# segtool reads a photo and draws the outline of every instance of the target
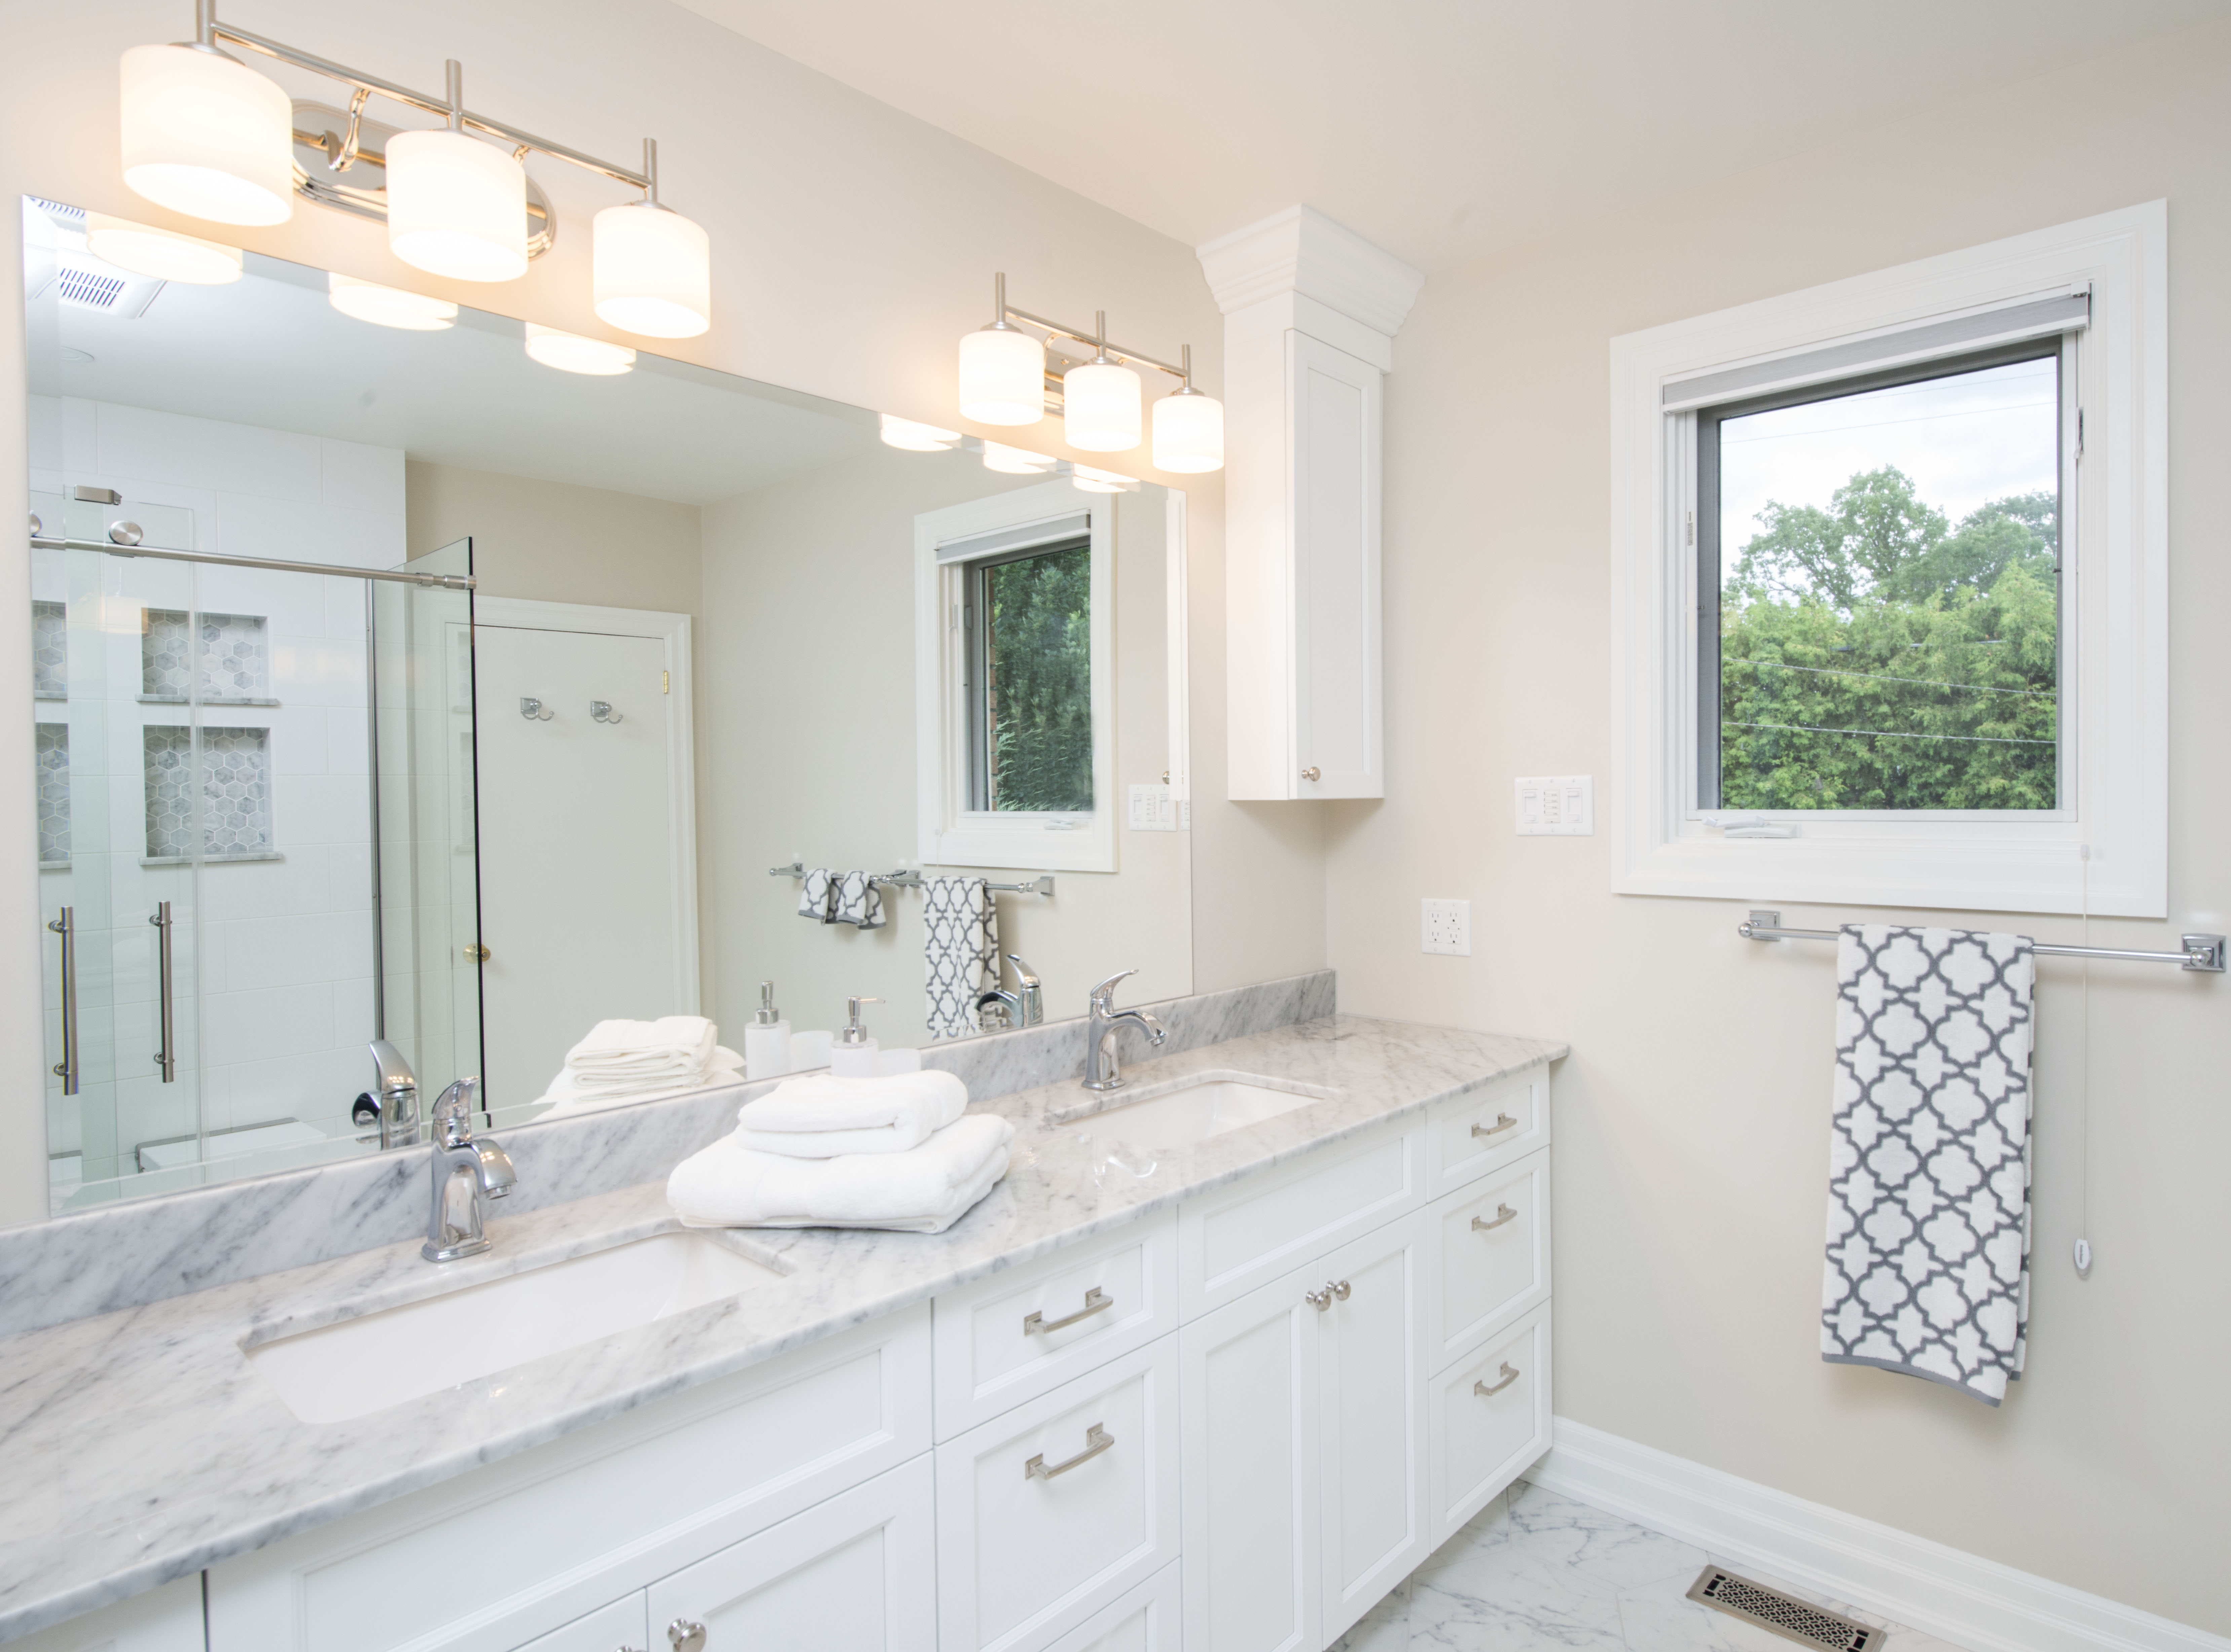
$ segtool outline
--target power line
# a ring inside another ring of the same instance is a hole
[[[1833,668],[1808,668],[1780,662],[1749,658],[1737,658],[1729,664],[1859,677],[1872,681],[1892,682],[1968,690],[2001,694],[2050,696],[2057,693],[2057,690],[2006,689],[1985,685],[1963,684],[1931,679],[1918,679],[1881,674],[1837,670]]]
[[[1723,727],[1758,729],[1929,740],[1950,740],[1974,743],[2021,743],[2046,746],[2056,745],[2056,741],[2005,737],[1955,735],[1775,723],[1743,722],[1723,720]]]

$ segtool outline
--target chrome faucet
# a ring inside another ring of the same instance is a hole
[[[1006,956],[1015,967],[1018,984],[1012,993],[995,988],[980,992],[973,1001],[980,1023],[987,1030],[1010,1030],[1038,1026],[1044,1020],[1042,982],[1020,956],[1011,952]],[[996,1020],[986,1016],[993,1004],[1001,1007]]]
[[[475,1254],[490,1248],[485,1228],[488,1201],[505,1197],[516,1182],[515,1172],[507,1154],[492,1138],[475,1138],[472,1124],[479,1080],[469,1076],[451,1083],[436,1101],[431,1120],[435,1138],[431,1164],[431,1205],[427,1237],[421,1252],[429,1261],[445,1262]]]
[[[376,1092],[381,1149],[385,1150],[414,1145],[421,1139],[417,1101],[417,1082],[407,1060],[395,1046],[384,1038],[372,1040],[368,1048],[377,1072]]]
[[[1106,979],[1090,991],[1088,1013],[1088,1045],[1083,1086],[1094,1092],[1107,1092],[1121,1088],[1126,1081],[1121,1074],[1118,1055],[1118,1037],[1124,1025],[1135,1025],[1148,1033],[1152,1045],[1161,1046],[1167,1034],[1154,1016],[1141,1010],[1116,1011],[1112,995],[1118,982],[1138,971],[1128,969]]]

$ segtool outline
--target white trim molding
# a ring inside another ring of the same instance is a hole
[[[1613,771],[1607,816],[1613,843],[1617,893],[2014,912],[2079,912],[2153,918],[2168,916],[2167,208],[2158,201],[1616,338],[1610,341]],[[1794,811],[1771,818],[1794,826],[1793,836],[1722,834],[1702,818],[1696,777],[1695,568],[1683,531],[1693,414],[1667,410],[1667,386],[1698,375],[1747,368],[1769,380],[1774,361],[2039,298],[2089,290],[2089,325],[2074,334],[2074,398],[2084,433],[2062,526],[2066,613],[2063,683],[2076,696],[2063,721],[2070,783],[2060,809],[2033,815],[1947,813],[1892,816]]]
[[[1553,1450],[1523,1477],[1544,1488],[1706,1550],[1715,1559],[1827,1598],[1847,1602],[1975,1652],[2231,1652],[2231,1640],[1728,1474],[1560,1416],[1553,1420]]]

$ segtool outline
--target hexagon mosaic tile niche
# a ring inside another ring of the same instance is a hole
[[[181,611],[148,609],[142,639],[143,694],[149,698],[184,701],[193,690],[194,639],[198,632],[199,697],[205,702],[258,702],[268,695],[269,664],[266,618],[205,612],[196,617]]]
[[[204,727],[201,732],[202,853],[211,859],[268,855],[273,847],[268,729]],[[145,729],[146,855],[149,859],[184,859],[194,854],[193,730],[184,726],[149,725]]]
[[[38,853],[42,867],[67,865],[70,860],[69,732],[68,723],[42,722],[36,724],[36,758]]]
[[[36,699],[59,700],[67,699],[67,605],[50,601],[33,602],[34,657],[34,694]]]

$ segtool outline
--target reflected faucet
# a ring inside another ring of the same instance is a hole
[[[1009,952],[1006,956],[1015,967],[1018,984],[1013,993],[995,987],[978,994],[973,1002],[983,1031],[1010,1030],[1038,1026],[1044,1020],[1042,982],[1021,956]],[[994,1004],[1001,1007],[996,1018],[986,1014]]]
[[[431,1202],[428,1234],[421,1253],[428,1261],[446,1262],[488,1250],[485,1225],[488,1201],[507,1196],[517,1179],[508,1154],[491,1138],[475,1138],[471,1118],[476,1105],[477,1078],[466,1077],[451,1083],[436,1101],[431,1120],[435,1138],[431,1164]]]
[[[1083,1087],[1102,1093],[1120,1089],[1126,1082],[1120,1071],[1117,1045],[1121,1029],[1127,1025],[1136,1026],[1148,1033],[1152,1045],[1158,1047],[1164,1042],[1167,1033],[1152,1014],[1138,1010],[1116,1011],[1113,1005],[1113,991],[1118,983],[1138,970],[1128,969],[1107,978],[1090,991],[1088,1012],[1088,1046]]]
[[[394,1045],[383,1038],[372,1041],[368,1048],[377,1072],[375,1090],[381,1148],[385,1150],[417,1144],[420,1139],[417,1078],[406,1059]]]

